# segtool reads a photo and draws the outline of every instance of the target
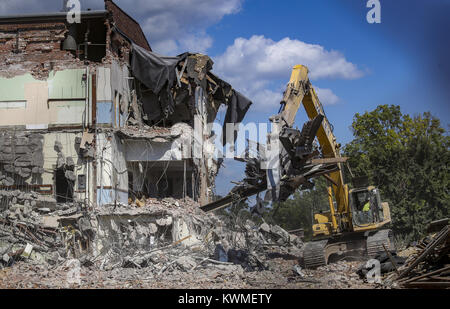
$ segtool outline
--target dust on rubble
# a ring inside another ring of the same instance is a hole
[[[90,289],[133,289],[137,288],[152,289],[283,289],[305,289],[310,288],[339,289],[358,288],[356,289],[374,288],[378,286],[365,283],[354,272],[358,265],[354,262],[341,262],[314,270],[303,270],[305,276],[301,277],[292,269],[298,261],[277,258],[270,261],[270,270],[247,272],[239,265],[211,265],[194,270],[184,270],[180,267],[160,275],[148,268],[116,268],[108,271],[96,269],[95,267],[82,267],[80,274],[80,283],[67,283],[67,268],[63,265],[52,267],[48,265],[22,262],[17,263],[13,267],[0,270],[0,289],[28,289],[32,288],[47,289],[73,288]]]
[[[0,264],[0,288],[25,289],[33,288],[46,289],[74,288],[93,289],[111,288],[116,289],[144,288],[159,289],[205,289],[284,289],[325,288],[341,289],[354,288],[373,288],[378,286],[369,284],[358,277],[357,271],[360,263],[342,261],[313,270],[302,269],[303,243],[301,239],[278,226],[264,223],[258,225],[249,220],[227,224],[222,216],[202,212],[195,201],[168,199],[163,200],[149,199],[140,205],[120,206],[105,208],[96,213],[99,227],[105,222],[116,222],[117,232],[111,228],[96,235],[103,249],[97,255],[89,254],[78,256],[60,254],[58,259],[35,259],[18,255],[16,260],[7,264]]]

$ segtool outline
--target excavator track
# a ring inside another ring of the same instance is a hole
[[[309,269],[316,268],[321,266],[325,266],[327,264],[326,257],[326,246],[329,240],[323,240],[321,241],[317,241],[309,242],[305,244],[304,256],[304,261],[305,267]]]
[[[391,251],[395,250],[395,245],[392,230],[381,230],[370,236],[367,239],[367,252],[368,256],[372,258],[376,256],[376,255],[381,252],[385,252],[384,251],[383,243],[385,245],[386,249]]]

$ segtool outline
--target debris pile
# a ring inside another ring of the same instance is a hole
[[[428,232],[433,233],[424,238],[420,241],[411,243],[410,246],[398,252],[388,251],[385,247],[385,252],[381,253],[373,258],[379,262],[381,275],[383,275],[383,280],[378,281],[385,287],[390,288],[446,288],[450,287],[449,275],[450,273],[450,227],[448,219],[443,219],[431,223]],[[361,278],[365,280],[369,272],[374,270],[375,264],[368,260],[368,263],[363,263],[356,272]]]
[[[129,268],[147,268],[158,274],[165,272],[182,271],[187,271],[205,267],[225,268],[230,265],[240,265],[243,270],[250,271],[267,269],[266,261],[277,248],[280,256],[288,255],[298,260],[301,256],[301,248],[303,244],[297,236],[290,234],[278,226],[271,226],[265,223],[259,226],[249,220],[238,226],[228,227],[219,216],[201,211],[198,204],[189,198],[182,200],[167,198],[160,200],[152,198],[146,200],[145,205],[139,200],[129,206],[119,205],[108,208],[102,208],[96,212],[98,220],[98,234],[92,255],[97,257],[90,260],[94,263],[98,263],[101,269],[113,269],[118,267]]]
[[[0,272],[0,287],[39,288],[81,287],[88,288],[253,288],[354,288],[377,287],[359,279],[356,273],[358,262],[341,261],[312,270],[300,268],[303,252],[303,243],[300,238],[275,225],[265,223],[257,224],[249,220],[241,220],[229,225],[230,219],[218,214],[204,213],[196,202],[188,198],[184,200],[171,198],[159,199],[149,198],[143,204],[120,205],[96,208],[91,220],[72,219],[71,224],[59,219],[59,226],[45,229],[59,235],[70,228],[78,240],[82,234],[87,236],[85,224],[91,228],[88,249],[82,254],[75,255],[70,249],[68,240],[60,236],[48,252],[39,251],[29,239],[25,239],[18,248],[24,250],[9,249],[8,253],[14,253],[14,261]],[[79,266],[80,276],[78,281],[72,283],[67,277],[73,269],[73,263]],[[28,244],[33,246],[31,256],[26,258],[30,248]],[[36,258],[36,253],[42,254],[44,258]],[[62,214],[52,210],[49,214]],[[70,253],[65,252],[67,246]]]
[[[198,204],[191,199],[177,200],[172,198],[158,199],[147,199],[145,205],[131,204],[97,208],[91,218],[83,217],[80,205],[58,204],[53,200],[44,201],[37,193],[21,194],[16,200],[17,206],[3,212],[0,225],[3,266],[8,266],[31,269],[36,266],[57,273],[61,276],[65,269],[62,265],[75,258],[81,266],[87,267],[86,271],[117,272],[133,273],[137,271],[145,272],[145,276],[157,277],[162,275],[181,276],[201,271],[207,276],[230,276],[249,272],[276,271],[271,260],[280,259],[297,263],[302,255],[302,240],[278,226],[265,223],[259,225],[249,220],[232,227],[227,226],[219,216],[201,211]]]
[[[450,272],[450,225],[447,225],[438,233],[431,237],[427,237],[420,242],[417,246],[417,253],[411,255],[407,260],[405,264],[393,278],[397,283],[404,287],[411,288],[450,288],[450,282],[449,278]]]
[[[88,239],[94,237],[89,220],[83,215],[81,204],[76,203],[66,204],[57,204],[54,198],[41,195],[35,192],[26,193],[18,190],[12,191],[0,190],[0,199],[6,207],[0,214],[0,252],[3,265],[10,266],[18,260],[25,258],[30,258],[53,263],[57,260],[72,257],[79,257],[88,248]]]
[[[381,274],[385,274],[390,273],[397,270],[399,266],[405,265],[406,257],[398,256],[395,251],[390,251],[388,252],[383,252],[376,255],[374,259],[379,261]],[[366,279],[369,271],[373,269],[374,265],[370,263],[362,263],[358,269],[357,272],[361,279]]]
[[[299,275],[302,279],[302,281],[317,284],[321,284],[325,288],[339,288],[364,287],[368,288],[373,286],[367,285],[360,279],[358,275],[355,271],[358,267],[359,262],[338,261],[338,262],[316,268],[315,270],[307,269],[304,270],[302,269]]]

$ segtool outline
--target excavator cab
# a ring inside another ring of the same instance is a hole
[[[390,222],[390,211],[388,203],[384,203],[381,201],[380,192],[376,187],[371,186],[369,187],[361,188],[350,190],[349,195],[349,204],[352,214],[352,220],[353,228],[355,231],[376,229]]]
[[[350,191],[350,199],[349,201],[353,216],[352,215],[353,226],[367,226],[376,223],[382,222],[384,217],[383,212],[380,195],[378,190],[372,186],[367,188],[358,189]]]

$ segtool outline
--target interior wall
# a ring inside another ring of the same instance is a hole
[[[124,147],[119,139],[113,133],[104,133],[97,134],[97,204],[100,206],[117,202],[124,204],[128,204],[128,172],[125,157]]]
[[[24,75],[11,78],[0,78],[0,126],[27,126],[28,129],[46,129],[49,125],[74,124],[81,125],[82,121],[82,115],[85,109],[86,85],[82,80],[86,70],[80,69],[74,69],[55,72],[51,72],[47,81],[40,81],[35,79],[29,74]],[[24,103],[12,105],[15,102]]]
[[[184,196],[183,192],[185,187],[187,197],[193,198],[194,194],[192,188],[192,175],[193,171],[192,166],[186,159],[186,177],[185,179],[184,166],[184,161],[149,162],[128,162],[128,169],[132,176],[133,181],[132,188],[133,192],[130,192],[130,197],[139,199],[143,197],[156,198],[161,198],[172,197],[178,199],[182,199]]]

